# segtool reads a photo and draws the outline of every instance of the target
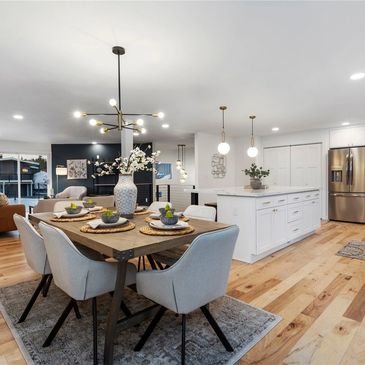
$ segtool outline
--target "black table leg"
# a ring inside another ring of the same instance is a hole
[[[120,307],[123,298],[123,294],[125,283],[126,278],[127,262],[128,260],[124,261],[118,261],[118,265],[117,276],[115,286],[114,293],[108,317],[106,329],[104,351],[104,364],[111,365],[113,364],[114,343],[114,339],[118,320],[119,319]]]

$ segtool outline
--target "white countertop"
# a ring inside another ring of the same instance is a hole
[[[215,188],[189,189],[185,189],[184,192],[195,193],[201,193],[214,194],[222,196],[254,197],[273,196],[275,195],[290,194],[311,191],[320,190],[314,187],[286,186],[273,186],[265,189],[256,190],[252,189],[246,189],[242,187]]]

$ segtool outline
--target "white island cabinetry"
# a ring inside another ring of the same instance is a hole
[[[254,262],[311,234],[320,226],[320,193],[318,189],[312,188],[296,188],[291,187],[263,190],[258,192],[236,188],[217,193],[218,218],[220,222],[237,224],[240,228],[240,232],[234,254],[234,259],[250,263]]]

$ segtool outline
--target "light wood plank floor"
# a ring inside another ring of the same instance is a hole
[[[335,256],[336,252],[350,239],[365,240],[365,225],[330,222],[323,224],[316,234],[273,255],[252,265],[244,264],[237,261],[233,261],[228,290],[229,294],[246,302],[282,316],[283,320],[240,361],[240,365],[255,364],[317,364],[324,365],[341,364],[352,365],[365,363],[365,261]],[[10,234],[5,236],[0,236],[0,286],[6,286],[36,278],[25,262],[17,234]],[[3,318],[0,315],[0,365],[11,364],[25,364],[24,360]]]

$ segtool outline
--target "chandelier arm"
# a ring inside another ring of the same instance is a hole
[[[123,113],[123,115],[130,116],[151,116],[152,118],[153,114],[153,113]]]
[[[85,116],[116,116],[119,114],[115,113],[85,113],[84,112]]]
[[[120,54],[118,54],[118,100],[119,110],[121,110],[121,90],[120,73]]]
[[[116,127],[117,129],[118,126],[114,124],[109,123],[105,123],[103,121],[101,125],[111,126],[112,127]]]

